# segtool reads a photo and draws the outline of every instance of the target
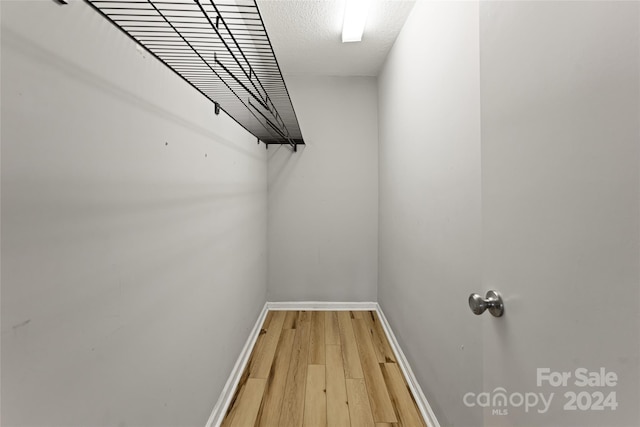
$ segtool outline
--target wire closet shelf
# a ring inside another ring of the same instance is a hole
[[[296,116],[285,84],[257,5],[255,0],[86,0],[90,5],[214,103],[216,114],[221,109],[266,145],[275,144],[288,144],[297,152],[297,146],[304,143]]]

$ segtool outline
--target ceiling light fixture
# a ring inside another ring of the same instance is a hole
[[[342,35],[342,42],[361,42],[371,0],[346,0],[344,15]]]

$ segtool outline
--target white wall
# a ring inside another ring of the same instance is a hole
[[[505,2],[474,3],[418,3],[391,53],[380,79],[380,269],[379,300],[443,426],[639,426],[639,355],[639,142],[640,122],[638,2]],[[467,408],[461,401],[466,392],[490,392],[502,386],[510,393],[556,393],[550,408],[545,415],[510,406],[507,415],[493,415],[491,409]],[[536,368],[573,372],[579,367],[616,372],[620,380],[614,388],[579,387],[573,384],[555,389],[536,386]],[[616,392],[619,405],[615,411],[564,411],[570,392]],[[469,292],[502,291],[506,300],[505,318],[473,317],[466,304]]]
[[[460,390],[481,386],[482,374],[481,324],[471,314],[466,304],[467,295],[478,290],[481,271],[479,61],[478,40],[478,4],[463,2],[422,2],[418,1],[394,46],[379,78],[380,180],[380,234],[379,301],[430,403],[443,426],[482,426],[482,415],[463,409]]]
[[[62,7],[52,1],[2,1],[2,390],[2,425],[113,426],[204,426],[266,297],[266,150],[228,117],[214,115],[212,104],[154,59],[136,49],[131,41],[81,1]]]
[[[377,179],[378,168],[376,79],[367,77],[299,77],[287,76],[286,81],[301,127],[307,145],[294,154],[286,147],[270,147],[268,156],[269,184],[269,267],[268,300],[374,301],[377,293],[378,194]]]

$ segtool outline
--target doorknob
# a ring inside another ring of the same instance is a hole
[[[501,295],[497,291],[489,290],[484,299],[478,294],[471,294],[469,297],[469,306],[474,314],[479,315],[488,309],[491,314],[496,317],[501,317],[504,312],[504,304]]]

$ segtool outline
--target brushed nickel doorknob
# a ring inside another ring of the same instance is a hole
[[[488,309],[491,314],[496,317],[501,317],[504,313],[504,304],[501,295],[497,291],[491,290],[486,293],[486,298],[482,298],[479,294],[471,294],[469,297],[469,306],[474,314],[479,315]]]

